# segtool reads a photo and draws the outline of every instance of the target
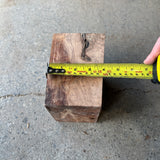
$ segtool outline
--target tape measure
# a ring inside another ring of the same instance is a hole
[[[152,82],[155,83],[160,83],[160,56],[159,56],[156,61],[153,65],[149,65],[132,63],[103,63],[105,64],[93,63],[81,64],[77,63],[73,64],[67,63],[50,63],[47,70],[47,74],[59,75],[68,76],[78,76],[97,77],[102,77],[121,78],[127,78],[146,79],[152,79]]]

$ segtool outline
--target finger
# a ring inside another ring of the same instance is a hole
[[[160,37],[159,37],[154,46],[151,52],[144,61],[144,64],[153,64],[158,56],[159,54],[160,56]]]

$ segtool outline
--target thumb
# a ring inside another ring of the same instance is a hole
[[[159,37],[154,46],[151,52],[144,61],[144,64],[153,64],[158,56],[159,54],[160,56],[160,37]]]

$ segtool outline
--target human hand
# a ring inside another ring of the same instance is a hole
[[[160,56],[160,37],[159,37],[156,42],[151,52],[144,61],[144,64],[153,64],[157,58],[158,56],[159,54]]]

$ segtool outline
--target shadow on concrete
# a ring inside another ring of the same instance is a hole
[[[130,115],[134,113],[138,113],[140,114],[145,106],[145,105],[149,103],[147,98],[146,95],[145,97],[146,93],[143,89],[143,85],[141,89],[137,88],[124,88],[119,86],[119,88],[116,88],[110,84],[104,79],[103,82],[103,93],[102,106],[102,110],[100,115],[99,120],[100,123],[104,121],[116,119],[125,118],[128,116],[132,116]]]

